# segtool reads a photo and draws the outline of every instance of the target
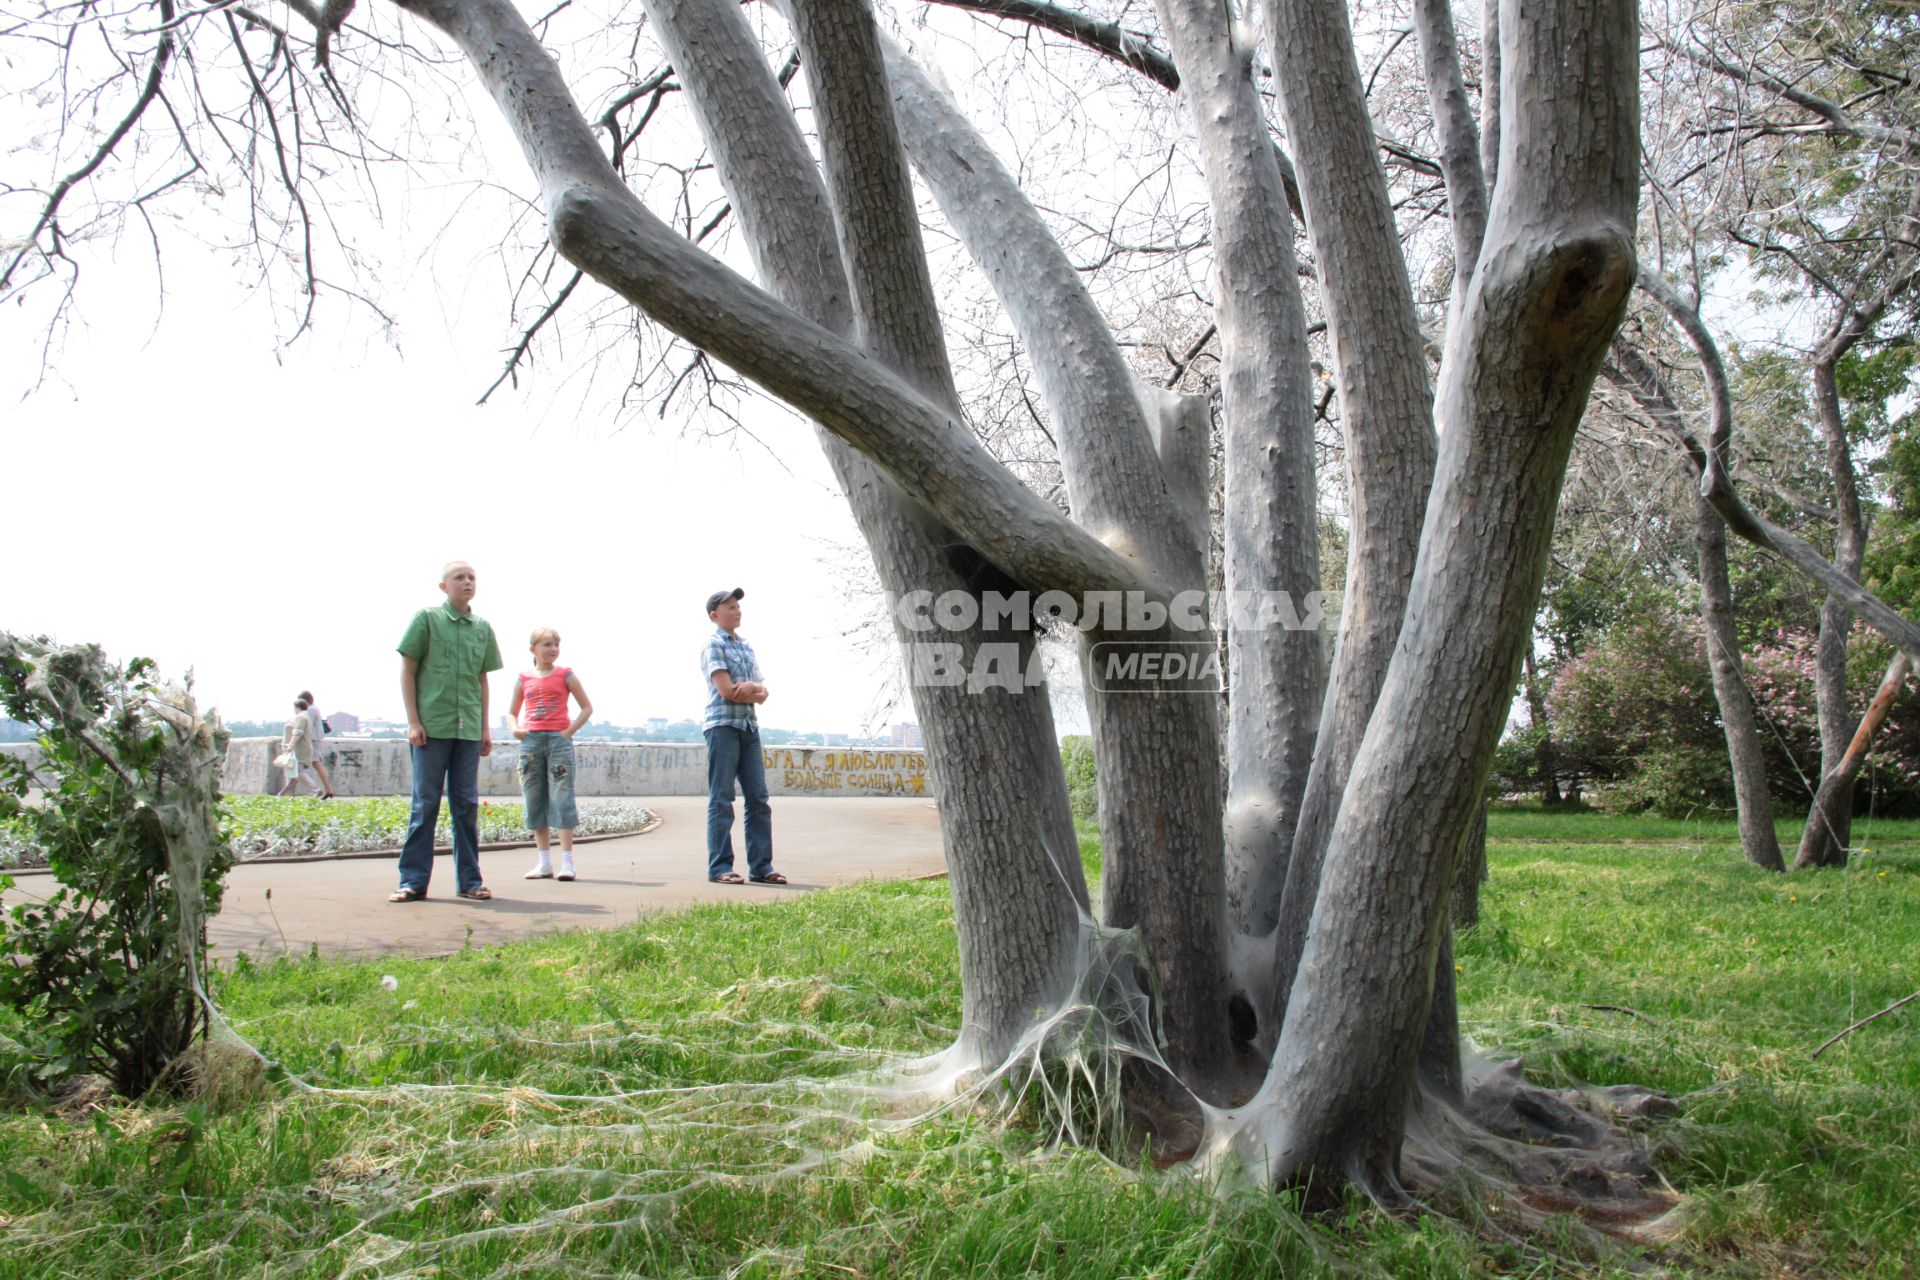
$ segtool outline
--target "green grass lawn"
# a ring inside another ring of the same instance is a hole
[[[222,972],[216,995],[237,1029],[304,1084],[233,1086],[194,1105],[125,1105],[66,1119],[14,1084],[0,1115],[0,1277],[507,1276],[1239,1277],[1619,1274],[1909,1276],[1920,1272],[1918,1001],[1811,1058],[1830,1034],[1920,986],[1920,853],[1889,823],[1874,852],[1849,871],[1773,877],[1745,868],[1727,830],[1661,830],[1638,820],[1504,813],[1496,816],[1484,924],[1458,944],[1464,1030],[1490,1054],[1523,1054],[1539,1080],[1653,1084],[1681,1098],[1681,1115],[1650,1130],[1661,1170],[1688,1199],[1686,1230],[1664,1251],[1576,1257],[1540,1240],[1495,1240],[1432,1218],[1400,1222],[1363,1207],[1302,1220],[1283,1196],[1214,1193],[1180,1172],[1153,1173],[1035,1144],[964,1109],[898,1124],[898,1111],[846,1086],[891,1056],[943,1049],[958,1017],[955,935],[944,883],[860,885],[766,907],[705,907],[625,927],[420,961],[286,961]]]

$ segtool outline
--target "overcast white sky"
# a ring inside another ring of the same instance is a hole
[[[475,407],[515,337],[507,291],[526,260],[497,248],[535,186],[496,109],[459,73],[470,119],[449,118],[452,160],[374,168],[329,209],[366,257],[360,273],[398,324],[391,335],[339,295],[323,294],[316,329],[285,347],[287,302],[251,290],[243,257],[211,246],[243,236],[234,215],[188,201],[155,207],[165,250],[164,311],[146,228],[67,246],[83,266],[74,324],[53,350],[53,376],[36,392],[49,289],[0,310],[0,448],[7,463],[0,627],[152,657],[171,675],[192,668],[202,696],[231,719],[283,719],[297,690],[313,688],[325,710],[399,718],[396,642],[413,610],[436,602],[438,567],[450,557],[471,560],[479,575],[476,610],[496,626],[510,673],[526,662],[525,635],[535,625],[554,625],[605,722],[698,716],[705,694],[695,658],[710,627],[698,605],[714,589],[746,588],[744,634],[757,647],[773,695],[763,714],[772,727],[858,734],[911,716],[892,646],[854,639],[884,606],[855,588],[870,575],[863,546],[808,425],[762,401],[746,408],[753,439],[724,435],[721,421],[660,422],[649,405],[618,409],[619,379],[583,388],[578,336],[561,353],[548,346],[524,388]],[[369,76],[359,109],[403,133],[443,109],[432,95]],[[1085,730],[1076,687],[1060,688],[1062,731]],[[37,140],[6,153],[25,181],[54,180],[31,172]],[[315,256],[325,276],[352,280],[337,253]],[[0,203],[0,240],[29,205]],[[666,120],[659,146],[686,149]],[[363,212],[376,198],[385,217],[376,227]],[[1069,663],[1056,685],[1077,684]]]
[[[510,671],[521,666],[532,626],[555,625],[602,718],[619,724],[699,714],[703,695],[695,657],[709,627],[699,604],[713,589],[746,587],[744,635],[756,644],[774,692],[765,717],[775,727],[857,733],[883,718],[890,660],[842,641],[874,606],[847,598],[857,533],[807,426],[771,408],[757,411],[754,442],[696,438],[646,416],[577,416],[552,374],[486,408],[472,403],[495,374],[506,328],[504,302],[477,286],[466,304],[420,272],[397,293],[404,357],[331,305],[319,332],[276,355],[271,315],[210,255],[169,257],[166,315],[156,329],[150,264],[130,239],[117,265],[91,260],[82,318],[57,356],[58,379],[22,401],[35,367],[36,334],[18,316],[0,317],[0,436],[6,460],[6,555],[0,626],[155,657],[170,674],[193,668],[202,694],[232,719],[283,718],[297,690],[313,688],[325,709],[398,719],[396,642],[412,610],[434,602],[440,563],[466,557],[479,571],[476,609],[496,626]]]

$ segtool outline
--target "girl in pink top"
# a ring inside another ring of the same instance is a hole
[[[591,716],[592,706],[575,672],[558,664],[561,637],[554,629],[542,627],[532,633],[529,646],[535,662],[534,671],[520,673],[508,708],[515,738],[521,741],[519,767],[527,825],[533,830],[538,856],[537,865],[525,875],[530,879],[556,878],[550,850],[551,830],[558,827],[562,853],[557,878],[566,882],[575,879],[572,844],[577,818],[573,737]],[[569,717],[567,707],[570,694],[579,707],[576,715]]]

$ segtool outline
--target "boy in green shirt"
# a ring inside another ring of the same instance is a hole
[[[425,899],[432,869],[434,836],[443,790],[451,806],[455,869],[459,897],[480,900],[492,898],[478,869],[478,758],[491,752],[487,674],[504,665],[491,626],[470,611],[477,578],[471,565],[455,560],[442,568],[439,586],[447,598],[443,605],[419,611],[410,622],[397,648],[402,658],[401,683],[412,761],[413,790],[409,828],[399,861],[399,887],[388,900],[400,904]]]

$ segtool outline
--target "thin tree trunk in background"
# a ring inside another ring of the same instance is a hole
[[[1838,353],[1829,344],[1814,368],[1814,406],[1825,440],[1837,522],[1834,564],[1846,576],[1858,580],[1864,559],[1865,529],[1837,386]],[[1830,595],[1821,610],[1815,673],[1816,696],[1821,742],[1821,773],[1824,780],[1840,769],[1854,729],[1847,698],[1847,653],[1851,616],[1844,603]],[[1853,808],[1852,790],[1822,786],[1813,800],[1795,866],[1845,866],[1848,858]]]
[[[1459,868],[1455,878],[1452,919],[1455,930],[1463,930],[1477,925],[1481,917],[1481,887],[1489,878],[1487,847],[1488,808],[1483,799],[1478,814],[1463,839]]]
[[[1530,644],[1524,655],[1522,685],[1531,720],[1539,735],[1539,744],[1536,755],[1541,774],[1540,783],[1542,804],[1549,807],[1560,805],[1563,798],[1559,787],[1557,750],[1553,742],[1545,694],[1541,687],[1535,658]]]
[[[1291,857],[1285,867],[1269,1006],[1258,1011],[1265,1042],[1278,1032],[1318,895],[1325,852],[1348,786],[1353,760],[1372,714],[1399,636],[1434,471],[1433,403],[1424,348],[1345,6],[1325,0],[1265,0],[1262,7],[1286,132],[1296,152],[1316,157],[1296,169],[1327,316],[1346,443],[1352,529],[1339,637]]]
[[[1844,791],[1849,795],[1870,750],[1873,736],[1884,719],[1903,682],[1912,669],[1912,661],[1905,653],[1896,653],[1846,749],[1834,770],[1823,776],[1817,795],[1815,808],[1817,813],[1837,793]],[[1795,864],[1796,869],[1833,864],[1820,861],[1827,851],[1825,842],[1811,824],[1806,829]]]
[[[1443,927],[1432,978],[1432,992],[1418,1060],[1418,1070],[1421,1080],[1449,1100],[1459,1104],[1463,1099],[1463,1076],[1457,998],[1457,979],[1454,960],[1454,927],[1449,923]]]
[[[1153,416],[1079,273],[1006,167],[942,90],[893,41],[883,41],[903,142],[912,161],[960,239],[994,290],[1025,347],[1055,424],[1062,468],[1075,521],[1121,552],[1169,593],[1205,590],[1205,546],[1156,451]],[[1228,1032],[1223,839],[1224,814],[1217,698],[1156,688],[1108,694],[1087,678],[1087,703],[1097,759],[1103,856],[1102,915],[1107,925],[1139,929],[1160,999],[1156,1006],[1168,1065],[1209,1100],[1221,1096],[1234,1056]],[[1213,634],[1110,616],[1082,633],[1082,669],[1091,677],[1100,643],[1213,643]]]
[[[1700,575],[1701,608],[1714,691],[1731,763],[1742,846],[1748,861],[1765,870],[1784,871],[1752,695],[1745,681],[1734,618],[1724,521],[1695,489],[1695,539]]]

